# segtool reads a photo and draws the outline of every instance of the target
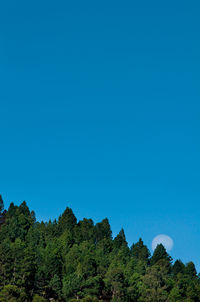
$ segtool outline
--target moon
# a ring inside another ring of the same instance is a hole
[[[157,245],[162,244],[165,248],[167,252],[171,251],[174,245],[174,243],[171,237],[168,236],[163,234],[159,234],[161,235],[158,235],[153,239],[152,244],[152,250],[154,251],[157,246]]]

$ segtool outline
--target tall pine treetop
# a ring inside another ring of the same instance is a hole
[[[154,251],[153,255],[151,259],[151,264],[153,265],[155,264],[161,260],[165,260],[167,263],[171,263],[171,258],[168,254],[165,248],[162,244],[158,244],[155,250]]]
[[[141,238],[139,238],[139,240],[135,245],[134,243],[131,247],[131,254],[133,257],[134,258],[140,260],[147,261],[150,256],[150,252],[146,245],[145,246]]]
[[[77,224],[77,220],[71,208],[67,207],[62,215],[59,217],[58,224],[59,231],[62,232],[66,230],[72,231],[72,230],[75,226]]]

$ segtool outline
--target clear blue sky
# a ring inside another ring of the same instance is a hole
[[[0,177],[0,190],[7,207],[12,200],[17,204],[25,200],[36,213],[37,218],[46,220],[57,217],[68,206],[72,207],[78,219],[85,217],[91,218],[96,222],[108,216],[115,236],[123,226],[130,245],[141,236],[150,249],[152,239],[158,234],[164,233],[172,237],[175,245],[171,256],[180,258],[185,262],[193,260],[200,270],[200,53],[200,22],[199,17],[200,5],[199,1],[40,1],[8,1],[0,3],[0,140],[1,144],[0,151],[1,170]]]

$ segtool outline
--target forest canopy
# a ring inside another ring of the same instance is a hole
[[[158,245],[152,256],[141,238],[129,248],[123,228],[114,239],[107,217],[95,225],[92,219],[85,219],[78,221],[71,208],[67,207],[63,214],[57,220],[46,222],[38,222],[35,217],[35,213],[29,209],[25,201],[18,206],[11,203],[7,211],[4,208],[3,200],[0,195],[0,302],[26,302],[69,301],[96,302],[101,301],[110,302],[181,302],[200,301],[200,280],[193,262],[185,264],[180,260],[173,261],[162,244]]]

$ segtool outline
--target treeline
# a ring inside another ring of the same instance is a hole
[[[35,302],[58,301],[88,301],[125,302],[160,302],[164,301],[179,302],[200,301],[200,280],[193,263],[184,264],[178,259],[172,265],[172,259],[167,253],[163,245],[158,245],[152,256],[141,239],[129,248],[123,230],[113,239],[108,219],[103,220],[95,225],[91,219],[77,220],[71,209],[67,208],[58,220],[45,223],[36,221],[34,212],[29,209],[24,201],[19,207],[11,203],[7,212],[3,210],[3,201],[0,197],[0,302]]]

